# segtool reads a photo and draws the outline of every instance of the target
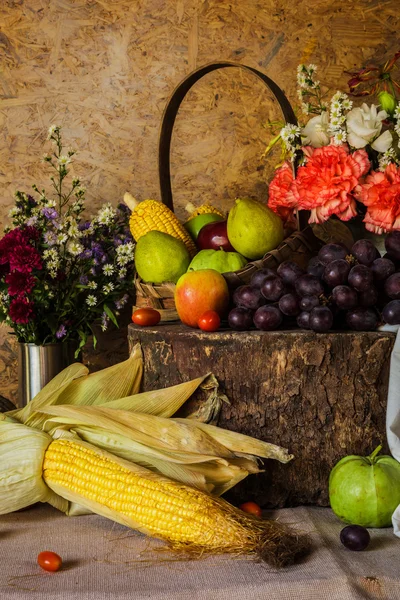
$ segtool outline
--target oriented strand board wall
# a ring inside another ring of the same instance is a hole
[[[157,171],[157,141],[161,115],[167,99],[176,84],[194,68],[211,61],[223,59],[245,63],[269,74],[294,101],[296,97],[295,69],[301,60],[319,64],[321,81],[335,88],[346,84],[345,70],[370,61],[379,62],[399,49],[400,19],[397,0],[262,0],[1,0],[0,5],[0,223],[4,224],[16,188],[28,191],[35,181],[40,188],[48,183],[48,175],[40,157],[49,149],[45,134],[52,123],[63,125],[66,145],[79,151],[74,170],[85,182],[89,207],[93,209],[106,201],[117,202],[127,188],[140,198],[159,197]],[[183,215],[183,207],[188,200],[212,199],[219,205],[229,207],[234,197],[243,193],[265,198],[267,177],[273,167],[260,158],[270,135],[264,125],[267,118],[278,119],[280,115],[268,92],[250,76],[228,70],[208,76],[197,85],[183,105],[174,132],[172,170],[177,213]],[[9,370],[0,359],[0,393],[11,396],[15,389],[15,380]]]
[[[157,174],[157,139],[161,116],[166,100],[176,84],[196,66],[218,59],[242,62],[267,72],[295,100],[295,68],[301,60],[319,64],[321,80],[333,87],[346,84],[345,69],[375,60],[398,49],[399,13],[397,0],[314,0],[296,2],[284,0],[4,0],[0,4],[0,218],[2,222],[13,202],[13,193],[16,187],[27,190],[34,181],[41,187],[49,180],[40,158],[47,149],[46,132],[51,123],[63,124],[67,145],[79,150],[75,170],[86,182],[90,204],[94,207],[105,201],[116,202],[127,188],[140,198],[159,196]],[[266,177],[273,166],[264,164],[260,157],[270,135],[263,125],[268,117],[276,120],[280,115],[263,86],[251,77],[231,70],[209,76],[198,84],[184,105],[178,118],[173,145],[174,192],[178,211],[190,199],[215,197],[218,204],[229,206],[233,197],[244,193],[262,197],[266,190]]]

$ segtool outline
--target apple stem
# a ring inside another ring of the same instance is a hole
[[[377,455],[381,450],[382,449],[382,445],[379,445],[372,453],[368,458],[371,462],[371,464],[373,464]]]

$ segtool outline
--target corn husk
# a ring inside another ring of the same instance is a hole
[[[5,418],[0,420],[0,502],[0,514],[4,514],[22,509],[37,502],[50,502],[60,510],[65,511],[69,508],[66,500],[50,490],[44,482],[42,476],[42,468],[45,452],[52,440],[51,436],[42,431],[38,431]]]
[[[130,394],[135,394],[139,391],[143,370],[143,360],[140,345],[136,344],[127,360],[97,372],[88,374],[88,369],[80,363],[76,363],[66,368],[45,386],[25,408],[6,413],[22,423],[37,429],[42,429],[43,423],[45,419],[40,411],[44,407],[61,404],[80,405],[90,405],[103,404]]]

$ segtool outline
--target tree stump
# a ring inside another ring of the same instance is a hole
[[[150,390],[173,385],[211,371],[217,377],[231,404],[224,404],[219,419],[219,426],[259,438],[286,447],[296,457],[288,464],[284,465],[271,460],[265,461],[265,472],[248,478],[229,493],[229,498],[236,502],[251,498],[265,507],[278,507],[305,504],[328,505],[328,481],[330,470],[339,459],[348,454],[368,454],[380,443],[386,445],[385,421],[390,355],[396,335],[384,332],[340,332],[321,334],[297,330],[270,332],[251,331],[247,332],[222,331],[207,333],[190,329],[181,324],[166,324],[151,328],[139,328],[131,324],[127,330],[130,346],[139,340],[142,346],[145,364],[143,390]]]

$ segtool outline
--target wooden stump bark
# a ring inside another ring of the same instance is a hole
[[[340,332],[321,335],[306,331],[252,332],[223,331],[208,333],[192,330],[180,324],[167,324],[141,329],[130,324],[128,332],[130,346],[138,341],[142,344],[145,365],[143,389],[149,390],[173,385],[211,371],[216,375],[231,404],[223,404],[218,425],[287,447],[296,457],[289,464],[283,465],[274,461],[265,461],[265,473],[247,478],[230,493],[230,500],[253,499],[266,507],[291,506],[302,504],[328,505],[328,481],[330,470],[339,459],[348,454],[368,454],[380,443],[386,446],[385,421],[390,355],[394,342],[395,334],[379,332]]]

